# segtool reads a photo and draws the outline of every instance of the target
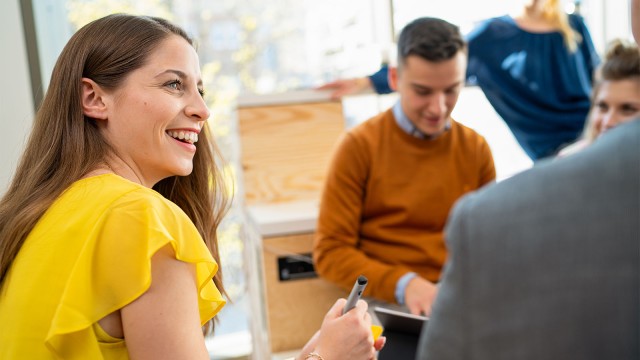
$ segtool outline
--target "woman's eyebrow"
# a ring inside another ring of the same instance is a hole
[[[188,78],[187,74],[185,72],[178,70],[172,69],[168,69],[164,71],[163,71],[155,76],[158,77],[165,74],[170,73],[177,75],[179,77],[184,78]]]
[[[168,69],[164,71],[163,71],[155,76],[156,78],[163,75],[168,73],[177,75],[179,78],[184,79],[189,79],[189,76],[184,72],[180,70],[174,69]],[[203,83],[201,79],[198,79],[197,84],[198,85],[202,85],[202,83]]]

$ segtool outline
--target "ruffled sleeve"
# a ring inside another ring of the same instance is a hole
[[[76,258],[46,339],[46,344],[64,359],[88,358],[87,354],[99,354],[92,325],[105,316],[127,305],[146,292],[151,283],[151,258],[156,251],[168,244],[173,247],[177,259],[195,265],[198,288],[198,299],[201,323],[207,322],[221,309],[225,302],[212,280],[218,267],[193,224],[181,209],[150,189],[138,189],[116,200],[103,215],[92,230],[84,246]]]
[[[600,63],[600,58],[598,54],[589,31],[582,17],[575,14],[569,15],[569,20],[572,28],[580,34],[581,39],[578,50],[582,53],[582,58],[584,59],[587,70],[586,74],[589,84],[593,83],[594,72]]]
[[[383,64],[381,68],[375,73],[369,76],[369,78],[374,89],[377,94],[388,94],[394,91],[390,87],[388,80],[388,64]]]

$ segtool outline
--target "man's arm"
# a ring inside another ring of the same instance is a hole
[[[449,255],[439,286],[438,295],[433,307],[431,317],[422,332],[418,348],[418,359],[428,359],[451,360],[469,358],[465,345],[468,341],[467,331],[469,331],[468,317],[473,310],[468,302],[469,277],[466,271],[466,266],[469,262],[467,244],[471,232],[467,225],[468,212],[465,207],[470,201],[473,195],[460,201],[452,211],[452,215],[445,229],[446,239]]]
[[[484,138],[482,138],[479,151],[480,157],[480,185],[483,186],[496,180],[496,171],[492,153],[488,144]]]
[[[388,302],[395,302],[395,289],[398,279],[411,270],[398,266],[392,266],[368,257],[359,247],[359,239],[363,206],[368,195],[366,189],[371,157],[365,145],[358,140],[351,134],[346,134],[338,147],[328,172],[321,203],[316,236],[314,243],[314,262],[317,272],[324,278],[348,290],[359,275],[364,275],[370,280],[366,292],[372,296]]]

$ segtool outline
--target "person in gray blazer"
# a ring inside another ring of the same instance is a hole
[[[445,266],[431,318],[423,328],[418,348],[418,360],[505,359],[593,359],[640,360],[640,118],[609,131],[584,151],[569,157],[544,162],[521,174],[461,199],[452,211],[445,232],[450,257]],[[632,33],[640,44],[640,0],[630,0]]]
[[[418,359],[438,360],[453,359],[582,359],[640,360],[640,118],[610,131],[588,148],[570,157],[546,161],[525,172],[465,197],[454,207],[446,228],[446,238],[449,254],[431,317],[423,330],[418,349]]]
[[[417,358],[431,360],[569,359],[594,360],[599,359],[640,360],[640,118],[609,131],[588,148],[572,156],[540,163],[532,169],[461,199],[451,213],[445,232],[449,254],[431,317],[422,331]],[[640,42],[640,0],[630,0],[633,32],[636,42]]]

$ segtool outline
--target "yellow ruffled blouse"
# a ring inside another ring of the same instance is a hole
[[[195,264],[199,298],[199,311],[202,325],[211,318],[224,306],[225,301],[211,280],[218,267],[192,222],[180,208],[153,190],[139,185],[113,174],[105,174],[77,181],[59,197],[38,222],[26,240],[10,269],[0,291],[0,359],[129,359],[125,340],[111,337],[102,330],[96,321],[135,300],[149,288],[151,280],[151,256],[166,244],[171,244],[178,260]]]

